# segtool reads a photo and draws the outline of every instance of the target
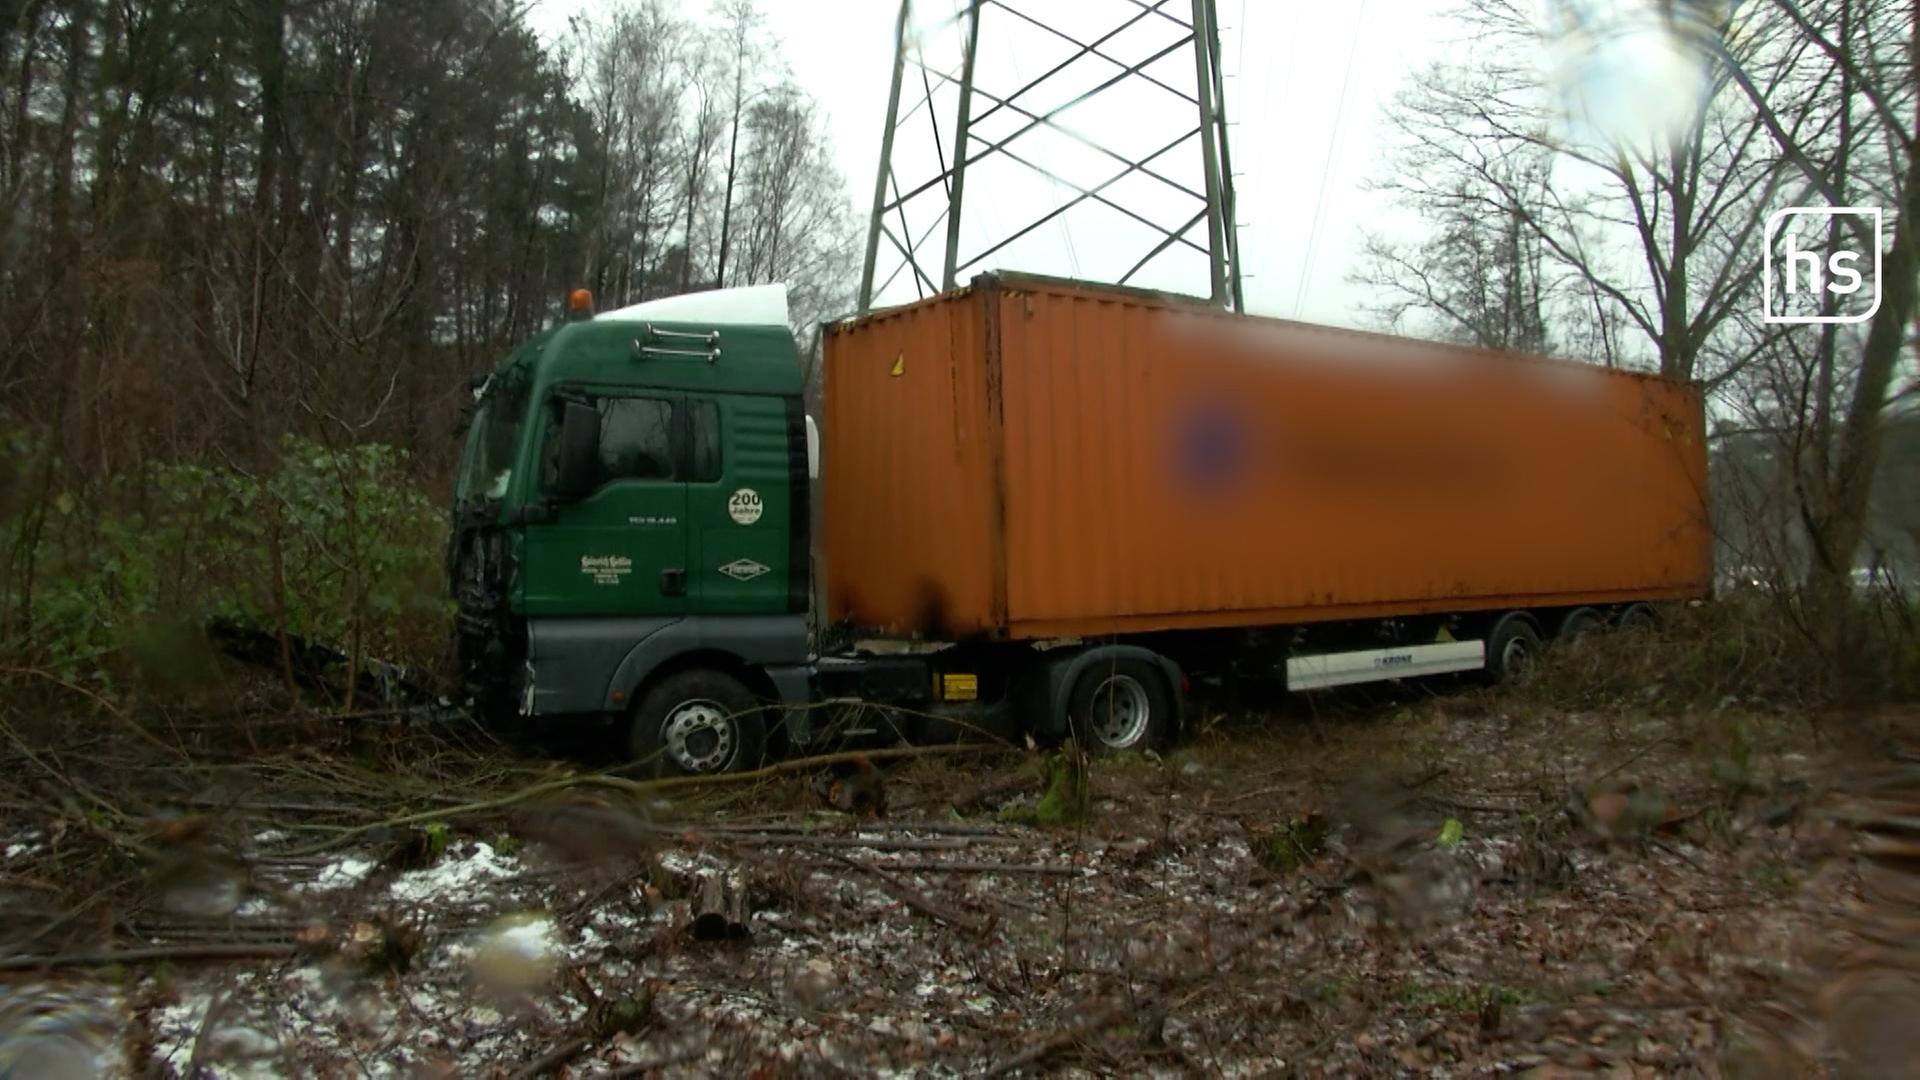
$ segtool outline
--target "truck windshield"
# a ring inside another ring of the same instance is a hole
[[[464,508],[481,500],[496,501],[504,496],[510,480],[520,431],[525,411],[526,390],[524,380],[509,379],[493,388],[481,404],[470,431],[464,466],[458,487],[458,500]]]

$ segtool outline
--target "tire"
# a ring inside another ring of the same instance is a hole
[[[1655,614],[1651,606],[1645,603],[1632,603],[1621,611],[1617,619],[1618,628],[1626,630],[1652,628],[1656,623]]]
[[[631,756],[658,776],[691,776],[743,771],[759,767],[765,752],[765,719],[753,694],[738,680],[717,670],[695,669],[671,674],[646,693],[633,711],[627,747]]]
[[[1559,622],[1554,636],[1555,642],[1570,642],[1605,628],[1604,616],[1596,609],[1591,607],[1577,607],[1566,612]]]
[[[1091,663],[1076,682],[1069,701],[1069,729],[1075,738],[1089,753],[1100,755],[1160,746],[1172,732],[1174,702],[1162,673],[1153,664],[1137,659],[1123,659]]]
[[[1510,612],[1496,621],[1486,641],[1485,680],[1491,684],[1506,682],[1528,670],[1540,655],[1542,644],[1541,636],[1532,618],[1520,612]]]

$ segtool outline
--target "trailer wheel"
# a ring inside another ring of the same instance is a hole
[[[1486,641],[1485,677],[1490,684],[1504,682],[1528,670],[1538,657],[1541,649],[1541,636],[1531,617],[1521,612],[1509,612],[1496,622]]]
[[[1604,628],[1604,619],[1599,611],[1591,607],[1577,607],[1567,612],[1560,621],[1555,636],[1555,641],[1573,641]]]
[[[1656,624],[1655,614],[1651,606],[1645,603],[1632,603],[1620,612],[1617,621],[1618,628],[1628,630],[1650,628]]]
[[[1069,702],[1069,726],[1076,739],[1091,752],[1101,754],[1148,748],[1160,744],[1169,732],[1173,716],[1173,701],[1161,673],[1145,661],[1130,658],[1094,663],[1078,678]]]
[[[708,775],[752,769],[761,763],[765,739],[764,720],[752,693],[736,679],[718,671],[695,669],[671,674],[650,690],[634,710],[628,738],[630,756],[659,775]]]

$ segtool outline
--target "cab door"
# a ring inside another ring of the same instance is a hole
[[[691,473],[687,487],[687,514],[690,525],[690,565],[696,609],[705,614],[778,614],[806,610],[793,604],[795,581],[804,588],[806,546],[794,547],[795,513],[799,513],[804,531],[805,501],[794,497],[789,400],[771,395],[695,393],[688,397]],[[804,484],[804,458],[799,481]]]
[[[586,497],[571,501],[547,499],[546,521],[530,520],[525,533],[524,611],[527,616],[602,616],[667,617],[684,615],[689,607],[685,410],[685,396],[658,392],[568,391],[565,397],[588,402],[599,414],[599,483]],[[543,493],[552,491],[559,408],[544,409],[540,486]]]

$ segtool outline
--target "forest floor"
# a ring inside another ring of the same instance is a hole
[[[1912,840],[1859,827],[1915,794],[1914,711],[1816,718],[1734,706],[1659,717],[1631,707],[1547,708],[1520,694],[1458,689],[1297,698],[1232,718],[1201,707],[1198,732],[1176,750],[1095,762],[1085,819],[1055,828],[1019,823],[1042,794],[1043,752],[1001,749],[887,762],[885,818],[826,810],[807,770],[733,786],[657,789],[471,736],[370,719],[353,725],[227,717],[96,720],[61,740],[12,713],[0,759],[0,1074],[210,1076],[1153,1073],[1169,1075],[1796,1074],[1808,1069],[1911,1067],[1920,987],[1911,965],[1915,879],[1885,870],[1917,854]]]

